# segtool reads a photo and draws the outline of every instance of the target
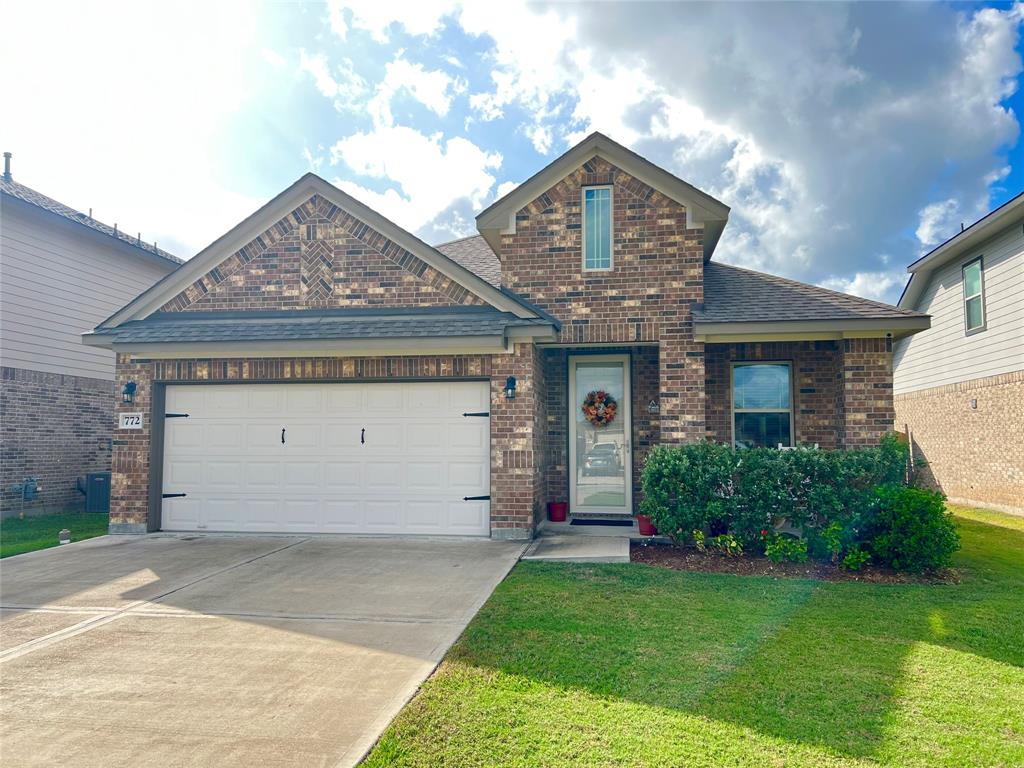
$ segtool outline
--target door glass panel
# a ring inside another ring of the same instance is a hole
[[[598,511],[625,511],[626,497],[626,484],[630,477],[626,426],[629,404],[624,397],[625,386],[624,379],[625,367],[623,362],[594,362],[576,361],[575,366],[575,391],[572,406],[576,423],[575,448],[576,464],[574,471],[576,508],[588,508]]]

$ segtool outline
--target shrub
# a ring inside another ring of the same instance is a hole
[[[859,545],[853,545],[840,563],[840,567],[845,570],[854,571],[860,571],[870,560],[870,554],[860,549]]]
[[[737,557],[743,555],[743,549],[741,544],[735,537],[730,534],[723,534],[715,536],[708,540],[708,544],[713,548],[729,557]]]
[[[869,545],[874,561],[896,569],[917,573],[936,570],[949,566],[953,554],[959,547],[959,537],[951,515],[945,509],[944,496],[936,491],[888,485],[876,488],[875,495],[877,507],[869,533]]]
[[[805,540],[790,536],[776,535],[765,536],[765,554],[773,563],[790,562],[802,563],[808,561],[808,548]]]
[[[763,545],[761,530],[772,530],[784,521],[804,534],[811,555],[835,561],[855,543],[862,540],[875,506],[874,487],[903,481],[908,449],[893,436],[886,436],[878,447],[852,450],[814,450],[736,449],[707,442],[678,446],[657,446],[647,458],[642,476],[643,494],[642,510],[660,530],[679,542],[688,539],[696,529],[713,535],[726,531],[747,548],[760,549]]]

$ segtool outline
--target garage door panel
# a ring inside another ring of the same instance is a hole
[[[489,486],[489,419],[461,415],[488,409],[489,386],[482,382],[381,383],[167,386],[168,411],[188,413],[190,418],[165,420],[164,491],[188,494],[185,499],[165,499],[163,523],[168,530],[195,530],[488,535],[488,502],[463,502],[461,497],[487,494]]]

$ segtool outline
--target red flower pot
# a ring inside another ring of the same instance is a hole
[[[649,516],[639,514],[635,516],[638,524],[639,534],[643,536],[652,536],[657,534],[657,530],[653,524]]]
[[[565,502],[548,502],[548,517],[551,522],[566,522],[568,504]]]

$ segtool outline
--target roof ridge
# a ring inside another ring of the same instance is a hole
[[[851,300],[897,312],[909,316],[922,316],[924,313],[903,309],[895,305],[850,294],[813,284],[730,264],[712,261],[705,265],[705,269],[712,265],[763,277],[773,281],[801,288],[815,290],[845,299]]]
[[[0,179],[0,191],[18,200],[81,225],[150,254],[157,256],[178,265],[184,263],[183,259],[138,237],[133,238],[128,233],[95,218],[18,181]]]

